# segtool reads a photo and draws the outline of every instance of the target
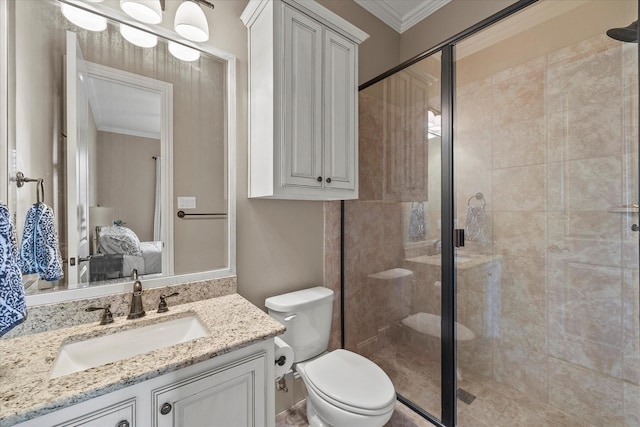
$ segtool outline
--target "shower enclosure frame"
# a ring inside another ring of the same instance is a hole
[[[453,132],[454,128],[455,76],[455,47],[458,43],[496,23],[538,2],[538,0],[519,0],[506,8],[453,36],[421,54],[416,56],[359,86],[359,92],[437,53],[441,53],[441,90],[442,124],[441,147],[442,158],[441,181],[441,240],[442,244],[441,259],[442,272],[441,309],[441,420],[399,394],[397,397],[399,401],[436,426],[445,427],[456,426],[457,410],[456,371],[457,366],[455,337],[456,301],[456,281],[454,229],[455,210]],[[345,348],[344,296],[345,292],[345,259],[344,255],[345,243],[344,237],[345,229],[345,202],[342,200],[340,222],[341,234],[340,245],[341,249],[340,266],[341,294],[340,302],[341,320],[341,347]],[[640,171],[640,159],[637,165]],[[640,10],[640,0],[637,6]]]

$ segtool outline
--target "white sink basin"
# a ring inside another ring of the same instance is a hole
[[[55,378],[128,358],[209,335],[209,331],[196,316],[190,316],[115,333],[74,343],[67,344],[62,346],[55,360],[49,378]]]

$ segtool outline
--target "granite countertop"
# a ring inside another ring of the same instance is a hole
[[[476,254],[461,252],[456,254],[455,259],[455,265],[456,269],[467,269],[489,263],[493,261],[502,259],[502,255],[492,255]],[[435,255],[424,255],[404,260],[408,262],[437,266],[441,266],[441,254]]]
[[[0,341],[0,426],[10,426],[138,383],[194,364],[275,336],[284,333],[285,327],[239,295],[234,294],[171,307],[169,312],[158,314],[150,309],[145,317],[130,321],[123,317],[116,317],[114,323],[100,327],[97,322]],[[49,380],[49,374],[56,356],[61,345],[90,338],[196,314],[210,332],[209,336],[153,351],[127,359]],[[100,315],[96,311],[96,321]]]

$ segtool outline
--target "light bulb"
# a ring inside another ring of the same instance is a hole
[[[162,20],[162,10],[159,0],[120,0],[120,6],[123,11],[133,18],[141,22],[151,24],[159,24]]]
[[[184,1],[177,9],[174,22],[174,28],[177,33],[189,40],[200,42],[206,42],[209,38],[209,31],[207,19],[202,9],[195,2],[189,1]]]
[[[99,32],[105,30],[107,27],[107,19],[94,13],[85,10],[66,3],[61,3],[61,12],[70,22],[86,30]]]
[[[168,44],[168,49],[171,54],[178,59],[183,61],[190,62],[198,60],[200,56],[200,52],[197,50],[183,45],[175,42],[169,41]]]

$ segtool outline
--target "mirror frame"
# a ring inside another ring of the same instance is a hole
[[[144,279],[144,288],[151,288],[235,276],[236,272],[236,150],[237,138],[236,99],[236,58],[233,54],[208,44],[192,42],[184,39],[175,32],[159,26],[143,24],[133,20],[127,15],[120,11],[98,3],[89,4],[70,0],[48,0],[52,3],[68,3],[105,17],[110,20],[138,28],[153,33],[166,40],[170,40],[199,50],[215,57],[226,64],[226,156],[227,234],[228,267],[221,269]],[[0,46],[0,164],[5,165],[7,173],[0,175],[0,200],[7,201],[10,194],[9,185],[16,185],[11,180],[11,174],[16,172],[12,162],[12,156],[9,152],[12,127],[8,121],[8,117],[14,117],[15,105],[11,105],[11,97],[9,85],[9,60],[12,64],[10,41],[15,37],[15,28],[9,26],[9,0],[0,0]],[[118,283],[64,290],[59,290],[26,296],[26,301],[28,306],[54,303],[103,296],[131,291],[132,281],[123,281]],[[37,171],[26,171],[27,174],[37,174]]]

